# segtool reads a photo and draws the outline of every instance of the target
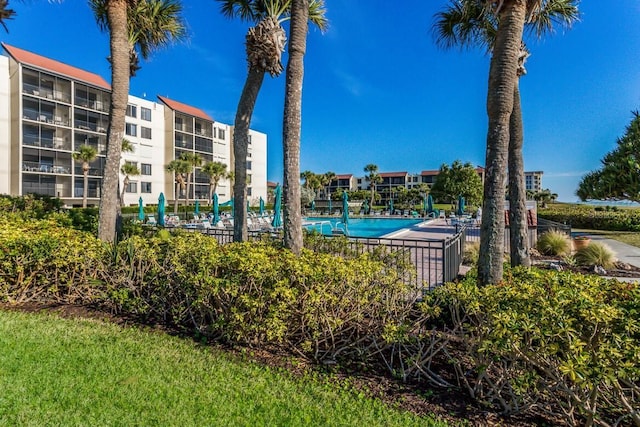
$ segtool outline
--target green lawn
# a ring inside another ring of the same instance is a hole
[[[0,311],[0,425],[43,426],[99,425],[218,426],[439,426],[444,424],[396,410],[351,391],[341,390],[311,378],[299,379],[286,373],[244,361],[186,340],[155,332],[148,332],[135,328],[125,328],[95,320],[62,319],[54,315]]]

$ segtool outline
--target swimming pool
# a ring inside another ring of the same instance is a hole
[[[398,230],[412,227],[424,221],[420,219],[393,218],[350,218],[349,221],[348,231],[350,236],[359,237],[380,237]],[[331,235],[334,228],[343,229],[342,220],[338,217],[307,217],[306,222],[314,222],[319,224],[304,226],[309,230],[314,230],[326,235]]]

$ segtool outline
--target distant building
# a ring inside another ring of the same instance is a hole
[[[529,191],[537,192],[542,190],[542,179],[543,171],[533,171],[529,172],[525,172],[525,189]]]

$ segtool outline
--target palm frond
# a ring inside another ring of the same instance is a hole
[[[6,32],[8,32],[8,28],[6,25],[5,21],[8,20],[13,19],[14,15],[16,14],[14,10],[10,9],[8,9],[8,0],[0,0],[0,24],[2,25]]]

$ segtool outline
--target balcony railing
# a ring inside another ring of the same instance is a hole
[[[40,138],[33,136],[25,136],[23,139],[23,145],[26,145],[34,147],[39,147],[48,149],[65,150],[71,150],[71,144],[67,141],[61,138],[55,137],[53,139],[47,138]]]
[[[70,174],[71,169],[69,165],[52,165],[47,163],[33,162],[28,162],[23,162],[22,170],[26,172],[46,173],[53,174]]]
[[[86,98],[75,96],[75,104],[78,106],[95,110],[103,112],[108,112],[108,103],[102,101],[96,100],[90,100]]]
[[[75,120],[75,126],[77,129],[88,130],[101,133],[106,133],[107,129],[106,128],[107,124],[99,124],[94,122],[90,122],[81,120]]]
[[[88,172],[88,176],[97,176],[101,177],[103,174],[103,169],[97,168],[90,168]],[[75,166],[74,171],[75,175],[79,175],[83,177],[84,173],[82,166]]]

